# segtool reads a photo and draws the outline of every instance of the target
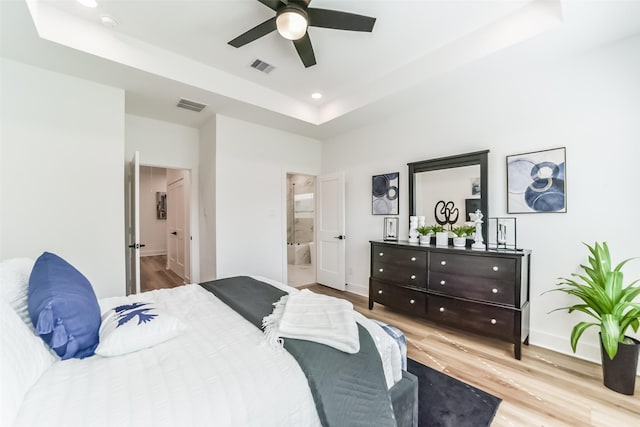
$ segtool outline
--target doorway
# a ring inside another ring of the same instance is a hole
[[[314,176],[299,174],[287,174],[287,284],[296,287],[312,284],[316,282],[316,273],[315,269],[316,261],[315,238],[315,194],[316,180]]]
[[[189,208],[190,190],[190,171],[150,166],[140,166],[140,190],[139,195],[140,217],[140,240],[144,245],[140,250],[140,290],[144,291],[179,286],[190,282],[189,266],[190,248]]]

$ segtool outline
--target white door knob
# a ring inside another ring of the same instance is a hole
[[[444,265],[442,266],[446,265],[446,261],[444,260],[443,260],[441,261],[441,265]]]
[[[415,302],[414,298],[413,300],[412,298],[410,301],[410,304],[414,304]]]
[[[411,261],[416,261],[416,259],[417,258],[413,257],[412,256]]]
[[[441,285],[445,285],[446,281],[445,280],[441,280],[440,283]]]
[[[499,269],[499,267],[497,266],[493,266],[493,271],[498,271]]]
[[[440,312],[444,312],[445,310],[445,308],[444,307],[440,307],[439,310]]]
[[[496,324],[497,323],[496,319],[491,319],[491,324]]]
[[[380,267],[379,272],[383,272],[384,270],[385,269],[381,268]]]
[[[493,288],[492,291],[492,293],[496,294],[498,291],[496,288]]]
[[[417,277],[415,275],[411,275],[410,277],[411,279],[415,279]]]
[[[385,253],[381,252],[380,251],[379,256],[383,256],[384,254]]]
[[[383,292],[384,291],[380,290],[379,289],[378,294],[382,294]]]

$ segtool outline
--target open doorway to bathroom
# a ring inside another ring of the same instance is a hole
[[[288,285],[296,287],[315,283],[316,279],[315,262],[316,255],[315,246],[315,194],[316,180],[314,176],[298,174],[287,174],[287,279]]]

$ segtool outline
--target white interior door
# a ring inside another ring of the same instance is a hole
[[[185,276],[185,222],[186,218],[185,213],[184,180],[182,178],[169,184],[167,190],[167,202],[168,248],[168,267],[182,278],[186,277]]]
[[[344,173],[340,173],[317,177],[317,228],[318,232],[317,245],[317,282],[324,285],[340,290],[346,290],[345,257],[345,182]]]
[[[139,152],[136,151],[130,164],[129,185],[129,227],[128,246],[129,250],[128,275],[128,293],[140,293],[140,249],[142,245],[140,243],[140,217],[139,194],[140,171]]]

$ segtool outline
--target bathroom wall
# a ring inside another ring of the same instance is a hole
[[[314,241],[314,217],[315,201],[313,196],[315,191],[315,177],[306,175],[288,174],[287,177],[287,243],[306,243]],[[313,195],[307,198],[308,193]]]

